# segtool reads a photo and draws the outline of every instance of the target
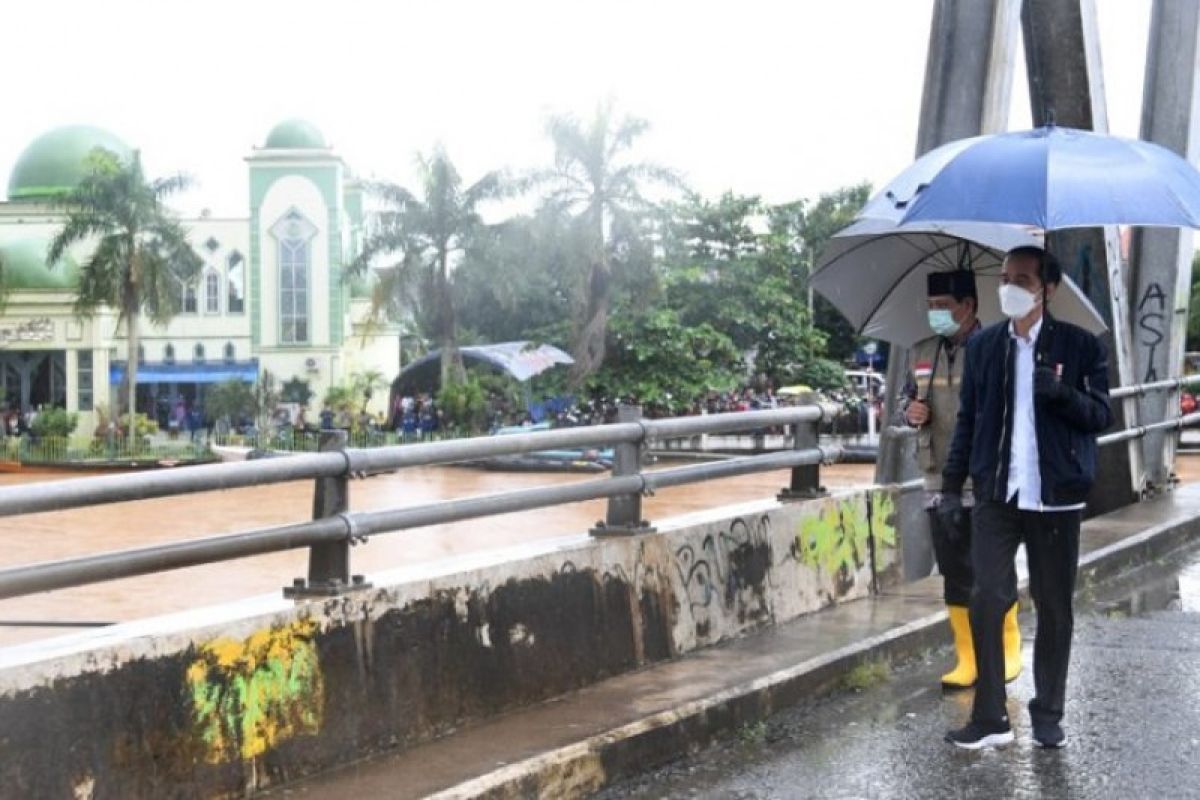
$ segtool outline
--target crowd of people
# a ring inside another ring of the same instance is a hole
[[[13,407],[0,408],[0,439],[7,437],[20,437],[25,435],[30,431],[38,413],[38,409],[33,409],[23,412]]]

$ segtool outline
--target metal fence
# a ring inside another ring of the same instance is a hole
[[[313,521],[0,570],[0,599],[291,549],[309,548],[309,574],[284,590],[292,597],[332,595],[366,584],[350,570],[350,547],[370,536],[436,524],[608,497],[607,518],[592,531],[595,535],[625,535],[652,530],[641,514],[641,497],[658,489],[696,482],[791,467],[791,482],[779,492],[782,500],[819,495],[819,464],[838,460],[841,449],[817,446],[817,427],[830,411],[819,404],[782,409],[657,420],[642,420],[638,408],[621,408],[617,423],[499,436],[374,448],[346,448],[344,431],[325,434],[321,452],[254,461],[186,467],[146,473],[104,476],[0,488],[0,517],[305,479],[316,480]],[[613,475],[607,478],[370,512],[349,512],[348,485],[352,478],[380,471],[577,447],[611,447],[614,451]],[[788,451],[646,472],[641,470],[641,450],[652,441],[703,434],[749,431],[778,426],[792,427],[794,448]]]
[[[313,429],[302,429],[286,428],[281,430],[269,432],[229,433],[213,432],[208,435],[207,442],[216,447],[240,447],[281,452],[319,452],[321,431]],[[409,433],[371,429],[353,429],[347,431],[347,446],[354,448],[369,448],[452,440],[468,438],[469,434],[443,430],[429,432]]]
[[[37,437],[26,435],[20,437],[10,436],[0,439],[0,460],[25,465],[64,466],[80,467],[165,462],[211,461],[217,458],[206,443],[187,441],[151,441],[131,443],[125,438],[64,437],[60,436]]]
[[[758,472],[791,468],[791,481],[778,495],[782,501],[820,495],[819,465],[840,460],[842,449],[818,446],[820,425],[838,411],[834,408],[815,404],[780,409],[649,420],[635,407],[622,407],[616,423],[500,436],[348,449],[344,431],[323,434],[319,452],[299,452],[287,457],[0,488],[0,517],[307,479],[315,480],[314,517],[312,521],[0,570],[0,599],[292,549],[309,548],[308,574],[283,590],[290,597],[335,595],[367,584],[351,572],[350,547],[372,536],[431,525],[607,497],[606,518],[591,531],[596,535],[627,535],[653,530],[641,514],[641,497],[657,489]],[[614,451],[612,477],[370,512],[350,512],[348,487],[350,479],[382,471],[560,449],[610,446]],[[792,450],[643,472],[640,452],[651,443],[691,436],[759,431],[784,426],[792,430]],[[1100,445],[1129,441],[1158,430],[1176,429],[1200,423],[1200,412],[1099,436]],[[1115,389],[1113,399],[1200,383],[1200,375]]]

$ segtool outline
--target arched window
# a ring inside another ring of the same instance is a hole
[[[198,343],[194,346],[193,357],[193,361],[199,364],[205,362],[205,349],[202,343]]]
[[[206,271],[204,280],[205,292],[205,314],[216,314],[220,312],[220,277],[217,271],[211,268]]]
[[[181,313],[197,313],[197,299],[196,286],[193,284],[185,284],[182,289]]]
[[[165,346],[163,359],[165,364],[171,364],[175,363],[175,347],[169,343]]]
[[[310,339],[310,276],[311,242],[318,229],[293,208],[270,229],[278,243],[279,335],[281,344],[296,344],[307,343]]]
[[[233,250],[227,258],[227,313],[234,314],[244,313],[245,293],[245,272],[244,259],[240,252]]]
[[[235,348],[232,342],[226,342],[223,354],[225,363],[233,363],[236,359],[236,353]]]
[[[280,294],[281,340],[285,343],[300,343],[308,341],[308,273],[309,253],[308,242],[297,239],[286,239],[280,243]]]

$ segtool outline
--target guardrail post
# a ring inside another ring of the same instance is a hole
[[[783,502],[816,498],[827,494],[825,488],[820,485],[820,464],[796,466],[792,468],[790,485],[778,493],[777,499]],[[793,449],[798,451],[818,448],[819,444],[819,428],[823,416],[813,421],[797,423],[792,426]]]
[[[348,591],[370,587],[363,575],[350,575],[350,556],[351,538],[314,545],[309,550],[308,578],[296,578],[291,587],[284,587],[283,596],[294,599],[337,596]],[[313,504],[313,519],[320,519],[345,513],[349,510],[349,471],[342,475],[316,479]],[[318,450],[325,452],[345,450],[348,433],[343,430],[321,431]]]
[[[607,506],[606,519],[597,523],[589,532],[595,536],[629,535],[653,532],[654,528],[642,517],[642,499],[640,494],[630,494],[610,497]],[[641,469],[641,454],[644,440],[637,442],[623,442],[615,445],[612,472],[614,478],[638,474]],[[640,422],[642,417],[641,406],[620,405],[618,409],[617,423]]]

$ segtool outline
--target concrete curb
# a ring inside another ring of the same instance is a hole
[[[778,710],[832,690],[850,670],[865,661],[900,660],[946,642],[945,612],[931,613],[881,634],[706,697],[503,767],[430,796],[436,800],[459,800],[463,798],[580,797],[598,791],[613,782],[657,766],[701,748],[747,724],[755,724]],[[1194,541],[1200,533],[1200,518],[1165,522],[1086,553],[1080,558],[1078,588],[1112,576],[1116,572],[1155,560]],[[1028,604],[1027,580],[1020,581],[1021,603]]]

